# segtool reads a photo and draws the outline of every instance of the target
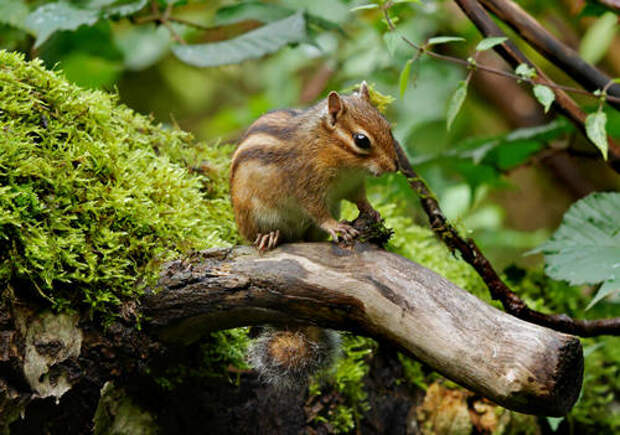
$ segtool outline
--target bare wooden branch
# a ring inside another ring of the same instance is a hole
[[[207,251],[190,259],[171,262],[161,277],[159,291],[144,298],[143,307],[148,322],[146,329],[168,342],[190,342],[208,331],[255,324],[310,324],[362,333],[391,343],[458,383],[480,393],[508,408],[522,412],[549,415],[563,415],[573,406],[581,388],[583,361],[581,345],[577,338],[528,323],[495,309],[433,272],[402,257],[363,243],[346,249],[336,244],[290,244],[261,255],[252,249],[244,247]]]

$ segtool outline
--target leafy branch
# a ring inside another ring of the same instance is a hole
[[[610,149],[612,157],[610,165],[616,172],[620,172],[620,148],[612,141],[608,141],[605,126],[606,117],[602,110],[602,102],[620,103],[620,97],[608,95],[607,91],[617,80],[608,79],[603,89],[592,91],[557,84],[544,75],[542,71],[534,65],[514,46],[475,0],[467,1],[463,0],[457,1],[467,14],[487,37],[480,42],[476,48],[477,52],[492,48],[499,52],[515,69],[514,73],[475,62],[472,58],[464,59],[435,52],[428,48],[438,43],[453,42],[461,39],[452,37],[438,37],[439,42],[432,43],[432,38],[422,45],[418,45],[398,31],[389,13],[395,2],[388,0],[379,4],[390,33],[396,35],[407,44],[416,50],[415,59],[419,58],[420,54],[427,54],[436,59],[466,66],[471,71],[476,69],[532,84],[535,97],[547,109],[556,101],[558,109],[572,121],[601,152],[605,160]],[[601,105],[598,112],[589,118],[565,92],[577,93],[599,99]],[[449,127],[462,103],[466,94],[466,84],[461,83],[453,96],[447,118]],[[406,84],[406,78],[401,74],[401,93]],[[403,69],[410,69],[409,61]]]
[[[524,76],[516,72],[515,73],[487,65],[478,63],[472,64],[470,60],[439,53],[430,49],[431,46],[451,42],[463,41],[464,39],[459,37],[445,36],[435,37],[431,38],[421,45],[416,44],[404,35],[399,32],[389,14],[389,10],[394,2],[388,1],[382,7],[385,20],[387,23],[390,31],[394,32],[407,44],[416,50],[417,53],[426,54],[434,58],[444,61],[449,62],[501,76],[514,79],[518,81],[536,85],[537,83],[534,79],[537,75],[529,76]],[[583,89],[555,83],[546,83],[549,87],[562,90],[573,93],[583,95],[601,100],[601,90],[592,92]],[[476,49],[478,51],[484,51],[508,39],[507,37],[492,37],[483,39]],[[604,100],[620,103],[620,97],[606,95]],[[607,88],[614,83],[620,83],[620,79],[613,79],[608,82]],[[419,58],[416,54],[415,61]]]
[[[407,179],[410,186],[418,195],[422,206],[429,219],[430,226],[433,231],[451,251],[458,251],[464,260],[473,267],[486,284],[493,299],[501,302],[506,312],[523,320],[559,331],[584,337],[589,337],[601,335],[620,335],[620,318],[589,320],[574,319],[565,314],[546,314],[530,309],[524,301],[507,286],[481,251],[473,239],[464,239],[448,220],[441,209],[435,195],[425,182],[413,169],[410,162],[401,147],[397,145],[397,152],[400,165],[400,170]]]

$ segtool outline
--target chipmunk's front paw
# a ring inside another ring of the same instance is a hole
[[[260,251],[269,250],[275,248],[278,244],[280,237],[280,231],[276,230],[265,234],[259,233],[256,238],[253,244]]]
[[[348,242],[350,242],[359,235],[359,231],[354,228],[350,225],[345,223],[340,222],[333,220],[335,221],[328,222],[321,225],[321,228],[325,231],[329,233],[333,240],[333,241],[337,242],[341,240]]]

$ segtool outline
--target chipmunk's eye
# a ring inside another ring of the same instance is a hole
[[[356,133],[352,135],[356,146],[362,149],[369,149],[371,145],[370,142],[369,138],[365,135],[360,133]]]

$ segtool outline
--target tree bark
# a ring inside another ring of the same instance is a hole
[[[351,248],[342,248],[337,245],[305,243],[288,245],[261,255],[252,249],[243,247],[206,251],[191,258],[170,263],[162,275],[160,290],[145,297],[143,308],[148,319],[147,330],[166,342],[189,343],[208,331],[240,326],[264,324],[311,324],[361,333],[388,342],[427,364],[450,379],[510,409],[528,413],[558,416],[568,412],[578,397],[582,382],[583,361],[581,345],[577,338],[522,321],[492,307],[433,272],[402,257],[368,245],[358,244]]]

